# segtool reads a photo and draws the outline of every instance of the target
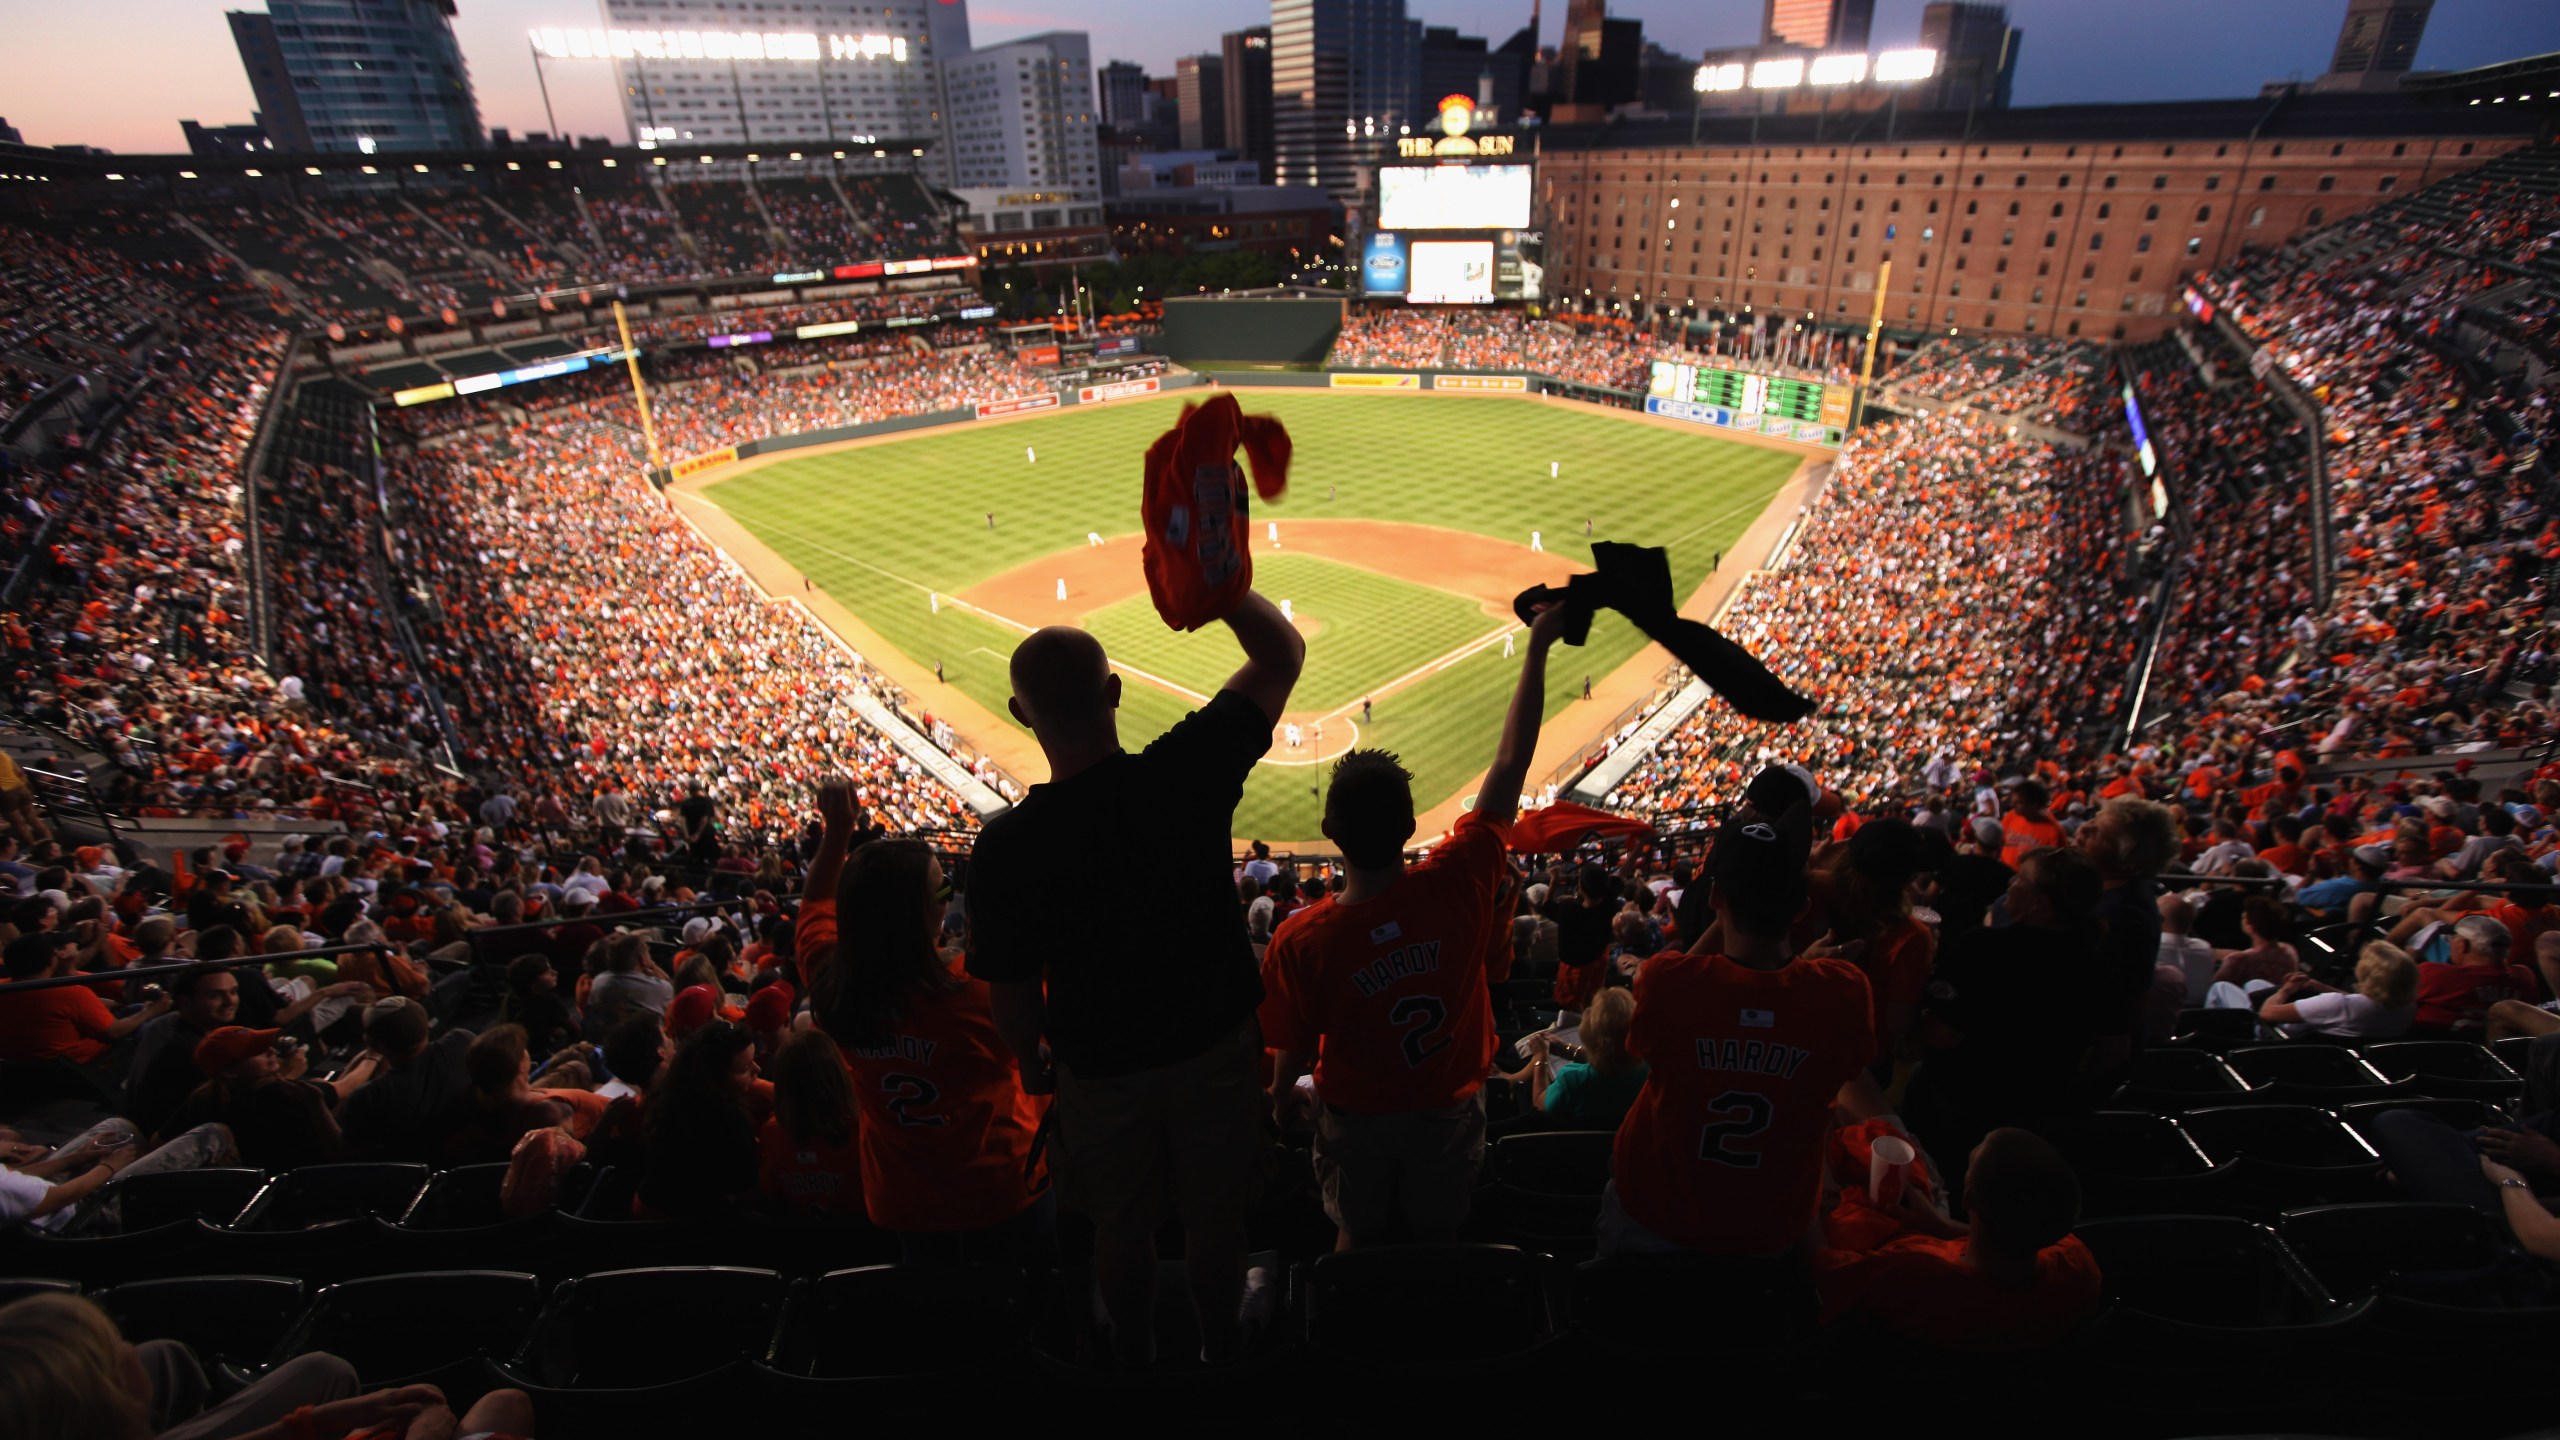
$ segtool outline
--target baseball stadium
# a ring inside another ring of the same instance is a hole
[[[1072,30],[990,39],[960,0],[632,1],[496,20],[450,0],[273,0],[259,13],[156,0],[189,46],[229,29],[256,112],[144,151],[31,73],[0,159],[0,1436],[518,1439],[1096,1419],[1300,1434],[1375,1424],[1520,1424],[1533,1385],[1575,1426],[1712,1403],[1743,1423],[1865,1429],[1927,1407],[1987,1433],[2528,1437],[2554,1423],[2538,1374],[2560,1323],[2560,479],[2560,54],[2476,61],[2484,0],[2424,2],[2350,0],[2329,71],[2225,99],[2013,103],[2020,34],[2001,5],[1927,4],[1917,46],[1868,43],[1907,16],[1770,0],[1757,42],[1685,58],[1595,0],[1498,44],[1424,21],[1428,0],[1287,1],[1157,77]],[[103,15],[19,19],[48,55]]]

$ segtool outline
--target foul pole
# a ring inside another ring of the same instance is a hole
[[[1882,263],[1878,275],[1875,304],[1873,308],[1859,383],[1853,398],[1854,406],[1850,429],[1853,435],[1863,423],[1864,411],[1872,378],[1883,313],[1889,289],[1891,263],[1889,259]]]
[[[637,353],[632,341],[623,302],[617,299],[613,304],[613,311],[637,406],[650,466],[654,469],[661,467],[663,463],[654,428],[645,387],[637,362]]]

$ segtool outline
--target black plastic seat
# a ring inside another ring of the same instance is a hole
[[[2171,1113],[2198,1106],[2228,1103],[2246,1096],[2249,1085],[2218,1056],[2200,1049],[2156,1048],[2138,1053],[2126,1069],[2124,1082],[2114,1099],[2112,1108],[2152,1110]]]
[[[881,1265],[834,1272],[792,1285],[764,1362],[781,1375],[823,1380],[927,1376],[986,1366],[1001,1367],[1028,1345],[1031,1317],[1026,1281],[1020,1272],[1002,1267],[937,1268]]]
[[[1491,1236],[1526,1249],[1568,1260],[1590,1259],[1596,1244],[1595,1223],[1602,1195],[1610,1179],[1614,1130],[1554,1130],[1524,1132],[1497,1138],[1488,1149],[1488,1169],[1493,1181],[1483,1194],[1484,1220]]]
[[[2468,1205],[2447,1203],[2382,1202],[2317,1207],[2288,1213],[2280,1219],[2277,1230],[2287,1245],[2334,1298],[2351,1299],[2374,1293],[2389,1276],[2400,1274],[2471,1271],[2492,1263],[2500,1244],[2495,1228],[2484,1213]]]
[[[2506,1113],[2488,1101],[2476,1099],[2412,1097],[2367,1102],[2337,1107],[2335,1114],[2368,1143],[2374,1142],[2373,1122],[2381,1115],[2394,1110],[2413,1109],[2433,1115],[2452,1128],[2463,1131],[2507,1125],[2511,1121]]]
[[[93,1288],[177,1273],[200,1273],[199,1264],[206,1258],[214,1231],[202,1222],[190,1218],[142,1231],[110,1235],[64,1238],[23,1231],[0,1233],[0,1274],[67,1278]]]
[[[2234,1183],[2255,1198],[2253,1213],[2268,1213],[2314,1205],[2382,1198],[2380,1158],[2370,1143],[2326,1110],[2302,1105],[2248,1105],[2192,1111],[2181,1117],[2181,1125],[2210,1159],[2234,1166]]]
[[[787,1286],[774,1271],[720,1266],[670,1267],[606,1271],[560,1283],[509,1370],[533,1386],[582,1390],[643,1389],[677,1382],[769,1352]]]
[[[2286,1042],[2233,1049],[2223,1058],[2252,1088],[2254,1098],[2281,1104],[2329,1105],[2389,1097],[2404,1092],[2345,1045]]]
[[[2176,1019],[2170,1043],[2177,1046],[2219,1051],[2235,1046],[2258,1043],[2258,1023],[2254,1011],[2240,1009],[2191,1007],[2180,1009]]]
[[[365,1218],[396,1218],[408,1209],[431,1177],[425,1165],[375,1162],[306,1166],[283,1174],[263,1188],[230,1228],[244,1232],[298,1231]]]
[[[2114,1217],[2083,1222],[2076,1232],[2098,1260],[2106,1298],[2116,1306],[2167,1320],[2225,1329],[2245,1330],[2314,1324],[2333,1314],[2334,1301],[2270,1228],[2237,1218],[2202,1216]]]
[[[1306,1339],[1310,1345],[1354,1369],[1492,1361],[1529,1352],[1553,1338],[1558,1328],[1548,1292],[1545,1261],[1514,1246],[1447,1244],[1373,1248],[1325,1255],[1306,1268],[1303,1288]]]
[[[1728,1257],[1697,1254],[1617,1255],[1580,1265],[1574,1275],[1574,1328],[1598,1341],[1611,1353],[1634,1351],[1665,1355],[1773,1349],[1810,1335],[1819,1312],[1819,1298],[1799,1257]]]
[[[82,1286],[76,1280],[54,1277],[0,1277],[0,1306],[41,1294],[79,1295]]]
[[[2432,1097],[2473,1099],[2505,1104],[2523,1094],[2523,1077],[2482,1046],[2462,1041],[2407,1041],[2367,1046],[2364,1058],[2379,1072],[2395,1080],[2407,1082],[2412,1092]]]
[[[2506,1039],[2492,1042],[2489,1047],[2496,1058],[2518,1076],[2530,1076],[2532,1072],[2531,1057],[2535,1046],[2550,1036],[2513,1036]],[[2560,1041],[2555,1041],[2555,1046],[2560,1046]]]
[[[2081,1178],[2084,1214],[2224,1213],[2229,1206],[2234,1170],[2230,1163],[2215,1164],[2173,1118],[2148,1112],[2110,1110],[2085,1115],[2055,1139],[2057,1147]]]
[[[298,1280],[281,1276],[223,1275],[133,1280],[105,1290],[96,1297],[126,1340],[136,1343],[163,1339],[183,1342],[206,1365],[254,1366],[264,1361],[306,1307],[306,1287]]]
[[[398,1224],[414,1230],[477,1229],[501,1223],[507,1219],[501,1207],[501,1191],[509,1166],[503,1162],[456,1167],[435,1173],[398,1217]]]
[[[274,1364],[304,1353],[327,1352],[349,1361],[369,1389],[421,1380],[466,1362],[512,1354],[525,1342],[543,1305],[540,1282],[528,1273],[484,1269],[379,1275],[326,1286],[271,1354]],[[680,1328],[683,1316],[669,1313],[660,1320]]]
[[[115,1199],[119,1226],[127,1233],[145,1230],[175,1221],[197,1219],[213,1225],[232,1224],[266,1184],[265,1172],[251,1168],[209,1168],[122,1176],[103,1193]]]

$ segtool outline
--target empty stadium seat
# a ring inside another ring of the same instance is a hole
[[[1483,1220],[1501,1240],[1574,1261],[1591,1257],[1596,1240],[1594,1227],[1603,1191],[1610,1179],[1614,1130],[1555,1130],[1511,1134],[1495,1140],[1487,1151],[1491,1182],[1482,1196]]]
[[[1511,1246],[1454,1244],[1375,1248],[1325,1255],[1306,1268],[1301,1289],[1307,1343],[1336,1360],[1358,1368],[1492,1362],[1527,1353],[1549,1341],[1558,1329],[1543,1259]]]
[[[2319,1322],[2332,1316],[2336,1302],[2268,1227],[2231,1217],[2157,1216],[2101,1219],[2084,1222],[2076,1232],[2099,1262],[2106,1299],[2116,1306],[2165,1320],[2234,1331],[2297,1326]]]
[[[409,1208],[431,1176],[425,1165],[375,1162],[307,1166],[283,1174],[263,1188],[232,1225],[233,1230],[248,1232],[299,1231],[366,1218],[399,1216]]]
[[[2290,1212],[2279,1219],[2278,1230],[2285,1243],[2334,1298],[2351,1299],[2373,1293],[2395,1274],[2469,1271],[2492,1263],[2500,1239],[2485,1213],[2464,1204],[2381,1202],[2325,1206]]]
[[[348,1361],[369,1388],[422,1381],[473,1362],[467,1369],[477,1375],[479,1358],[510,1356],[525,1342],[543,1305],[538,1278],[523,1272],[461,1270],[381,1275],[340,1282],[324,1288],[271,1354],[271,1364],[305,1353],[330,1353]],[[689,1319],[680,1311],[658,1317],[678,1329]]]
[[[48,1277],[0,1278],[0,1306],[38,1294],[62,1294],[77,1295],[82,1288],[76,1280]]]
[[[2258,1024],[2254,1012],[2240,1009],[2188,1007],[2178,1013],[2172,1034],[2172,1045],[2220,1051],[2235,1046],[2259,1043]]]
[[[2531,1075],[2531,1057],[2535,1046],[2542,1040],[2551,1037],[2515,1036],[2492,1043],[2490,1047],[2495,1057],[2520,1077]]]
[[[2254,1196],[2259,1205],[2278,1209],[2379,1198],[2380,1159],[2372,1146],[2328,1111],[2301,1105],[2228,1106],[2189,1112],[2180,1119],[2182,1127],[2214,1162],[2234,1164],[2234,1183]]]
[[[795,1283],[789,1291],[765,1361],[779,1375],[822,1380],[927,1376],[986,1365],[1000,1367],[1027,1344],[1030,1324],[1029,1293],[1022,1273],[1001,1267],[938,1268],[881,1265],[840,1271]]]
[[[2235,1172],[2229,1161],[2219,1164],[2207,1156],[2173,1118],[2144,1111],[2100,1111],[2081,1118],[2055,1139],[2058,1148],[2082,1179],[2083,1212],[2092,1215],[2181,1213],[2222,1214],[2228,1206]]]
[[[181,1220],[147,1230],[111,1235],[64,1238],[21,1230],[0,1234],[0,1274],[67,1278],[92,1288],[176,1273],[196,1273],[208,1253],[214,1231],[199,1220]]]
[[[2510,1123],[2509,1116],[2485,1100],[2413,1097],[2372,1101],[2337,1107],[2336,1115],[2370,1144],[2373,1140],[2372,1124],[2379,1115],[2398,1109],[2417,1109],[2433,1115],[2454,1129],[2466,1131]]]
[[[2523,1094],[2523,1077],[2483,1046],[2465,1041],[2407,1041],[2366,1046],[2362,1055],[2376,1071],[2396,1081],[2406,1081],[2411,1092],[2434,1097],[2474,1099],[2503,1104]]]
[[[274,1276],[226,1275],[178,1277],[129,1281],[100,1292],[96,1298],[128,1341],[172,1340],[184,1343],[209,1368],[224,1365],[249,1368],[265,1361],[306,1306],[306,1287],[296,1279]]]
[[[2327,1105],[2388,1097],[2405,1091],[2343,1046],[2289,1042],[2232,1049],[2224,1055],[2225,1062],[2252,1087],[2253,1098],[2288,1104]]]
[[[1596,1339],[1611,1352],[1634,1351],[1664,1355],[1773,1349],[1809,1335],[1819,1312],[1819,1298],[1799,1257],[1728,1257],[1693,1254],[1645,1254],[1610,1257],[1582,1264],[1573,1275],[1573,1327]]]
[[[505,1162],[455,1167],[435,1173],[397,1218],[401,1225],[418,1230],[474,1229],[497,1224],[507,1219],[500,1206],[501,1189],[509,1167]]]
[[[508,1371],[532,1385],[556,1389],[601,1390],[649,1388],[699,1376],[768,1352],[787,1287],[773,1271],[719,1266],[674,1266],[601,1272],[559,1284]]]
[[[2136,1056],[2125,1071],[2125,1081],[2112,1102],[2118,1108],[2176,1112],[2197,1106],[2226,1103],[2246,1095],[2250,1086],[2218,1056],[2200,1049],[2149,1049]]]
[[[234,1222],[267,1182],[263,1171],[246,1168],[207,1168],[130,1175],[117,1179],[104,1193],[115,1200],[119,1226],[127,1233],[155,1228],[173,1221],[199,1219],[215,1226]]]

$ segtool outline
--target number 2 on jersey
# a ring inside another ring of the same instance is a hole
[[[1409,1068],[1418,1068],[1451,1042],[1449,1037],[1441,1033],[1447,1021],[1446,1007],[1439,997],[1428,995],[1411,995],[1399,999],[1389,1011],[1390,1024],[1405,1028],[1400,1045]]]
[[[1698,1158],[1704,1161],[1748,1169],[1758,1168],[1763,1160],[1758,1152],[1727,1149],[1726,1140],[1755,1136],[1767,1130],[1772,1120],[1772,1105],[1766,1097],[1756,1092],[1736,1090],[1717,1095],[1709,1103],[1709,1109],[1720,1112],[1740,1112],[1738,1118],[1713,1122],[1702,1127]]]
[[[911,1107],[930,1107],[939,1100],[939,1088],[927,1079],[901,1073],[883,1075],[880,1084],[887,1097],[886,1104],[900,1126],[943,1126],[949,1122],[945,1115],[911,1113]]]

